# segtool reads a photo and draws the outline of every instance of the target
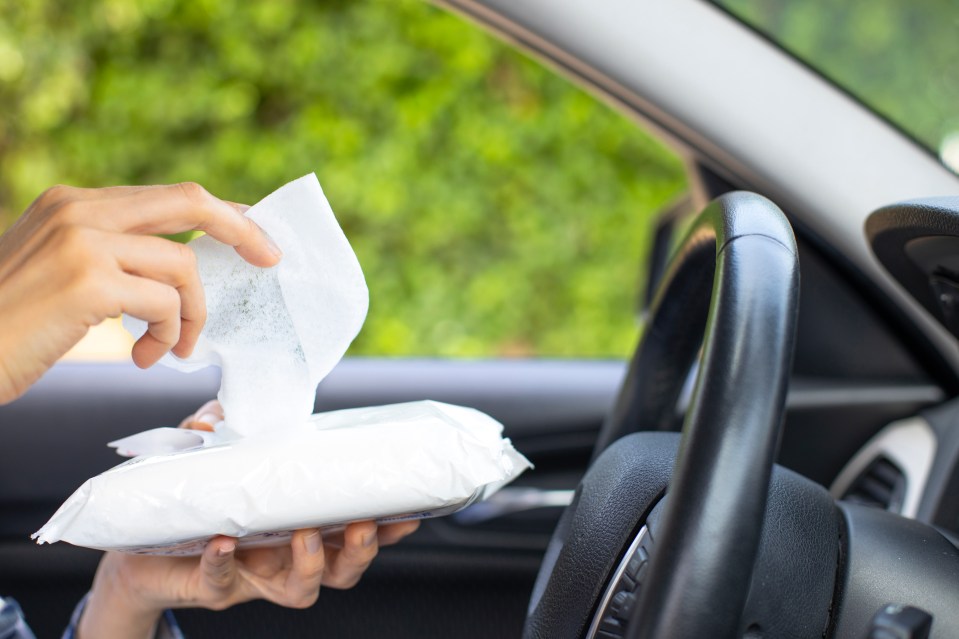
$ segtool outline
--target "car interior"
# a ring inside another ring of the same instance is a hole
[[[554,0],[440,0],[438,4],[528,54],[650,130],[684,158],[689,195],[653,220],[644,279],[631,284],[640,303],[636,350],[631,359],[468,359],[347,357],[318,388],[316,411],[429,399],[478,408],[505,424],[505,434],[536,466],[488,501],[447,517],[424,521],[420,530],[396,547],[384,548],[358,586],[348,591],[324,590],[316,606],[293,611],[256,601],[223,611],[183,610],[175,613],[187,637],[598,637],[959,637],[959,403],[959,177],[925,146],[729,9],[733,3]],[[0,459],[0,593],[17,599],[38,637],[57,636],[92,580],[100,553],[63,544],[39,547],[28,538],[82,481],[118,463],[114,452],[103,445],[147,424],[175,424],[217,393],[219,376],[210,369],[186,376],[160,367],[137,372],[130,363],[59,363],[23,397],[0,409],[4,440]]]

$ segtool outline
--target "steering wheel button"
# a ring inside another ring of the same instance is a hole
[[[609,609],[616,618],[620,618],[624,617],[621,613],[623,607],[627,604],[629,593],[624,591],[617,593],[613,598],[610,604]]]
[[[634,576],[634,578],[638,585],[641,585],[648,571],[649,563],[648,561],[643,562],[638,571]]]
[[[867,639],[927,639],[930,634],[933,618],[929,613],[916,607],[893,604],[888,604],[880,609],[873,618]]]
[[[613,635],[622,637],[624,634],[624,626],[620,621],[609,615],[605,615],[599,627],[599,629]]]
[[[636,551],[636,555],[641,558],[644,562],[648,560],[649,556],[650,548],[652,544],[652,537],[645,537],[641,542],[639,546]]]
[[[634,553],[627,565],[625,573],[637,581],[640,581],[637,577],[640,572],[647,562],[645,556],[642,556],[646,553],[642,553],[640,548],[636,553]]]
[[[629,592],[622,592],[615,594],[610,606],[610,610],[614,617],[624,622],[628,621],[633,607],[636,602],[636,595]]]

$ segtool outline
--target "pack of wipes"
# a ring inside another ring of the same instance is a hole
[[[332,530],[352,521],[375,520],[381,523],[448,514],[489,496],[531,466],[502,435],[502,425],[477,410],[430,401],[312,414],[316,386],[338,362],[362,326],[368,307],[368,292],[360,266],[329,205],[314,174],[284,185],[247,212],[284,250],[280,264],[267,270],[249,265],[230,247],[204,236],[191,242],[206,296],[208,319],[193,354],[184,360],[168,354],[160,363],[188,372],[214,364],[222,370],[219,398],[226,418],[211,433],[161,427],[110,443],[121,453],[135,457],[85,482],[34,536],[40,544],[61,541],[92,548],[156,554],[199,554],[209,538],[219,534],[239,537],[239,547],[286,543],[292,530],[314,526]],[[126,316],[123,323],[136,338],[145,332],[146,324]]]

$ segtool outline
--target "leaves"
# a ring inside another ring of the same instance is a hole
[[[651,215],[684,190],[681,161],[630,123],[569,84],[466,23],[418,0],[242,3],[237,1],[133,0],[0,2],[0,159],[0,224],[9,224],[41,190],[57,182],[85,186],[196,180],[221,197],[252,203],[291,179],[315,170],[359,257],[371,289],[371,313],[352,354],[475,356],[502,355],[626,355],[634,343],[633,308]]]

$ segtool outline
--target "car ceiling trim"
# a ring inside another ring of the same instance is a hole
[[[905,493],[900,514],[906,517],[915,518],[932,468],[937,447],[937,438],[932,428],[926,420],[917,416],[892,423],[879,432],[851,459],[837,477],[830,488],[831,495],[836,499],[841,499],[857,480],[876,459],[883,457],[894,463],[903,472],[905,479]]]
[[[959,193],[959,179],[911,140],[823,78],[720,9],[701,0],[672,0],[666,3],[649,0],[433,0],[470,19],[544,61],[628,115],[647,123],[688,154],[705,159],[711,168],[745,188],[756,189],[802,219],[804,226],[832,245],[883,292],[920,329],[955,373],[959,374],[959,344],[884,271],[869,248],[862,231],[866,216],[878,207],[917,196]]]

